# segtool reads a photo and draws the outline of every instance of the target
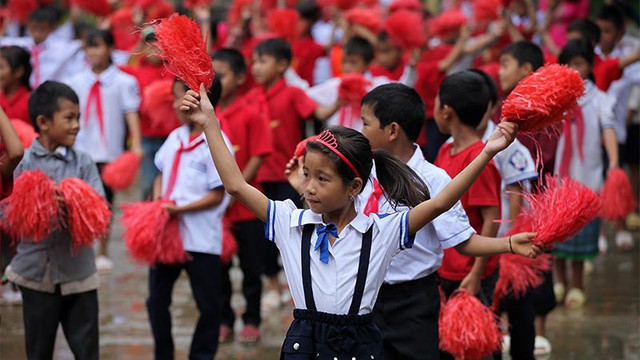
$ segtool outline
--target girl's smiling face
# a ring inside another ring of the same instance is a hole
[[[362,182],[358,178],[354,180],[354,184],[346,184],[342,177],[338,173],[334,165],[334,160],[319,151],[307,151],[304,162],[303,173],[304,171],[304,196],[310,208],[313,212],[323,214],[341,210],[350,205],[352,197],[359,193]]]

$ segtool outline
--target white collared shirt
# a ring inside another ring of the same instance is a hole
[[[310,268],[314,298],[317,311],[335,314],[347,314],[353,298],[357,274],[363,234],[372,226],[372,246],[365,288],[358,314],[366,314],[372,311],[389,263],[396,253],[412,245],[413,237],[408,237],[408,211],[383,215],[374,214],[368,217],[358,212],[356,216],[339,234],[333,245],[329,245],[329,263],[325,264],[319,260],[319,251],[314,251],[317,238],[316,230],[312,233],[310,251]],[[297,209],[292,200],[280,201],[269,200],[268,215],[265,230],[267,239],[275,242],[280,251],[287,279],[296,308],[306,309],[301,270],[301,252],[303,227],[307,224],[324,224],[321,214],[314,213],[310,210]]]
[[[385,283],[394,284],[419,279],[436,271],[440,266],[445,249],[455,246],[469,239],[475,232],[469,223],[468,218],[459,200],[453,207],[426,225],[416,233],[413,247],[408,251],[403,251],[394,257],[388,269],[385,279]],[[426,184],[432,198],[440,192],[451,180],[445,171],[428,162],[424,157],[420,148],[415,144],[415,152],[407,164],[412,169],[419,175]],[[359,209],[363,208],[373,190],[372,181],[368,181],[362,193],[358,197],[357,204]],[[380,203],[379,212],[392,212],[396,211],[384,196]],[[399,206],[397,210],[407,210],[405,206]],[[376,176],[375,169],[372,169],[372,177]]]
[[[126,126],[125,113],[138,111],[140,100],[138,84],[134,77],[121,71],[116,66],[111,65],[99,75],[95,74],[91,69],[87,69],[68,79],[66,83],[76,91],[80,100],[80,130],[74,147],[89,154],[96,163],[107,163],[113,161],[124,152],[126,132]],[[101,82],[100,89],[104,126],[104,138],[102,137],[96,110],[96,103],[93,99],[89,112],[85,111],[90,89],[97,80]]]
[[[201,140],[206,140],[192,151],[182,153],[180,160],[175,186],[168,200],[174,200],[177,206],[183,206],[199,200],[208,195],[210,191],[223,186],[222,182],[211,157],[204,133],[189,143],[190,131],[186,124],[172,131],[155,156],[155,165],[162,174],[162,195],[166,193],[173,162],[181,143],[186,147]],[[225,192],[223,201],[215,207],[203,210],[179,214],[180,220],[180,230],[185,250],[188,251],[219,255],[221,251],[222,233],[222,221],[230,196]],[[232,147],[227,138],[223,135],[228,148],[233,152]]]

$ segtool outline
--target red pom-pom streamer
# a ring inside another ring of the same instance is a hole
[[[292,42],[299,38],[299,14],[296,10],[284,8],[282,9],[275,9],[270,12],[268,18],[268,22],[269,30],[287,41]]]
[[[67,178],[61,182],[59,187],[65,202],[67,214],[67,224],[72,238],[73,250],[77,249],[82,246],[91,246],[95,240],[104,238],[108,232],[111,215],[111,212],[104,198],[99,195],[92,187],[80,179],[76,178]]]
[[[452,34],[457,34],[462,26],[467,23],[468,20],[466,16],[463,12],[456,10],[449,10],[442,13],[436,17],[430,20],[428,24],[429,31],[432,35],[441,36]]]
[[[162,205],[164,201],[149,201],[123,204],[121,220],[124,229],[125,244],[133,258],[145,264],[164,263],[182,263],[188,259],[188,255],[184,250],[179,229],[179,223],[176,217],[172,218]]]
[[[4,212],[3,220],[7,231],[15,238],[19,239],[26,238],[37,242],[47,237],[58,226],[59,206],[55,196],[55,183],[46,174],[39,170],[30,170],[22,173],[15,181],[12,194],[1,202]]]
[[[38,0],[9,0],[7,6],[9,10],[9,16],[13,19],[17,20],[21,23],[25,24],[27,20],[31,12],[32,12],[38,8],[39,4]]]
[[[100,16],[105,16],[109,15],[111,11],[111,7],[108,0],[70,0],[71,5],[77,6],[86,12]]]
[[[129,188],[134,182],[142,160],[140,156],[130,151],[126,151],[116,159],[104,167],[101,174],[104,184],[114,190],[119,191]]]
[[[574,236],[600,212],[601,202],[598,195],[580,182],[567,178],[558,179],[548,176],[544,188],[537,194],[527,193],[523,195],[525,201],[529,205],[523,208],[516,223],[520,222],[523,224],[518,226],[519,230],[534,231],[538,233],[533,241],[535,245],[544,245],[545,248],[555,242],[565,241]]]
[[[316,135],[317,136],[312,136],[308,138],[304,139],[298,143],[295,150],[294,155],[295,159],[305,155],[306,151],[306,147],[308,143],[308,142],[316,140],[318,136]]]
[[[498,19],[503,7],[502,0],[475,0],[473,3],[473,14],[474,18],[477,23],[496,20]]]
[[[544,280],[544,272],[550,271],[551,267],[551,254],[546,254],[539,256],[534,259],[512,254],[504,254],[500,256],[499,277],[495,287],[492,307],[494,311],[498,311],[501,300],[510,293],[516,298],[519,298],[531,290],[541,285]]]
[[[475,360],[480,360],[500,349],[502,338],[495,314],[475,297],[464,290],[459,290],[453,293],[441,311],[439,321],[440,349],[454,355],[456,359]]]
[[[361,100],[367,92],[368,87],[371,86],[371,82],[361,74],[353,73],[349,73],[342,76],[338,91],[338,98],[342,101],[354,107],[359,107]]]
[[[502,109],[502,117],[519,125],[519,132],[526,133],[537,133],[564,120],[571,111],[577,104],[577,100],[585,91],[584,83],[578,72],[563,65],[552,64],[544,66],[520,82],[505,100]]]
[[[395,0],[388,6],[388,12],[391,14],[399,10],[406,10],[414,12],[421,13],[423,8],[422,4],[417,0]]]
[[[229,264],[234,256],[238,250],[238,245],[235,237],[232,231],[231,226],[232,225],[225,221],[223,223],[222,249],[220,257],[222,264]]]
[[[162,57],[166,60],[169,71],[174,74],[185,82],[189,88],[195,91],[199,91],[200,84],[203,83],[206,89],[210,88],[212,84],[214,75],[211,60],[206,50],[206,46],[199,27],[195,22],[183,15],[173,14],[169,18],[162,21],[155,29],[155,33],[158,40],[157,44],[162,52]]]
[[[631,183],[626,173],[621,169],[617,168],[610,171],[600,193],[602,201],[602,215],[605,219],[614,221],[623,219],[633,211],[637,205],[635,197]]]
[[[423,31],[419,31],[422,29],[422,15],[418,13],[407,10],[398,10],[390,15],[387,19],[385,26],[386,31],[392,40],[406,49],[411,49],[417,47],[422,47],[426,41],[426,38]]]
[[[345,18],[350,24],[354,25],[358,25],[363,27],[376,34],[383,29],[382,15],[379,10],[373,9],[359,8],[355,8],[347,11],[345,14]]]
[[[181,125],[173,106],[174,96],[172,92],[173,83],[173,79],[163,79],[155,81],[147,86],[143,92],[143,100],[141,104],[141,108],[149,122],[149,129],[160,132],[168,133]]]

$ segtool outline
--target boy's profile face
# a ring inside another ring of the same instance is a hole
[[[47,118],[43,115],[39,116],[36,120],[37,121],[41,136],[47,137],[50,143],[60,146],[70,147],[74,145],[78,133],[80,129],[80,125],[79,121],[80,111],[79,104],[73,102],[64,98],[58,98],[58,109],[53,113],[52,118]]]
[[[596,23],[600,29],[601,33],[599,44],[601,49],[606,52],[610,52],[621,39],[624,32],[616,27],[614,23],[610,21],[606,20],[596,20]]]
[[[388,41],[379,42],[376,48],[376,62],[381,66],[388,69],[393,69],[397,67],[400,62],[402,57],[402,53],[401,49],[397,46]]]
[[[500,67],[498,72],[501,89],[506,93],[511,92],[520,81],[527,76],[528,76],[531,71],[531,67],[529,63],[527,63],[520,65],[517,59],[510,54],[504,54],[500,56]]]
[[[54,24],[49,24],[48,22],[36,21],[28,21],[27,26],[28,31],[35,43],[35,44],[39,44],[45,41],[49,35],[54,29]]]
[[[254,52],[252,58],[252,73],[256,82],[260,84],[270,84],[279,78],[286,70],[288,66],[287,62],[283,60],[278,61],[274,56],[266,55],[260,55]]]
[[[443,107],[440,101],[439,95],[437,95],[435,99],[434,106],[434,119],[439,130],[441,132],[444,134],[451,134],[450,123],[450,114],[449,114],[452,110],[448,107]]]
[[[341,66],[342,64],[342,72],[346,74],[347,73],[365,73],[368,69],[368,65],[362,56],[353,54],[349,55],[345,54],[342,59]]]
[[[103,67],[108,65],[110,61],[111,52],[111,48],[100,38],[95,44],[86,46],[85,49],[87,62],[93,67]]]
[[[221,99],[227,99],[235,94],[236,94],[238,88],[244,81],[244,74],[238,75],[234,73],[230,65],[226,62],[218,60],[213,60],[213,69],[221,83],[222,90],[221,91]]]
[[[387,128],[381,128],[380,120],[376,117],[372,107],[366,104],[364,104],[361,109],[361,115],[363,122],[362,134],[369,140],[372,149],[380,149],[387,150],[389,144],[388,137],[385,130]]]

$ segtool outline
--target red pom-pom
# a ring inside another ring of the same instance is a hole
[[[371,86],[371,82],[361,74],[353,73],[349,73],[341,76],[341,82],[338,89],[338,98],[345,103],[349,104],[356,107],[359,107],[361,100],[367,92],[368,87]]]
[[[614,221],[623,219],[633,211],[637,206],[635,197],[631,183],[626,173],[621,169],[618,168],[610,171],[604,185],[601,190],[602,208],[602,215],[605,219]]]
[[[162,21],[155,29],[155,33],[158,40],[157,44],[162,52],[162,57],[166,60],[169,71],[174,74],[185,82],[189,88],[195,91],[199,91],[200,83],[204,84],[205,89],[209,89],[212,84],[214,75],[211,60],[206,50],[206,46],[199,27],[194,21],[183,15],[173,14],[169,18]]]
[[[1,202],[4,212],[3,220],[7,231],[15,238],[19,239],[26,238],[37,242],[47,237],[58,226],[59,206],[55,196],[55,183],[46,174],[39,170],[30,170],[22,173],[15,181],[12,194]]]
[[[30,13],[37,9],[39,5],[38,0],[9,0],[7,6],[9,10],[9,14],[10,18],[17,20],[21,23],[25,24],[30,14]]]
[[[143,92],[143,100],[141,104],[141,108],[149,122],[148,125],[149,129],[155,132],[159,132],[168,133],[180,126],[180,122],[176,113],[173,107],[174,97],[172,90],[173,84],[173,79],[164,79],[155,81],[147,86]]]
[[[390,15],[387,19],[385,26],[386,31],[392,40],[406,49],[410,49],[423,46],[426,41],[426,38],[423,31],[419,31],[422,29],[422,15],[418,13],[407,10],[398,10]]]
[[[170,17],[175,11],[173,5],[165,1],[160,1],[153,6],[146,10],[147,16],[147,21],[151,22],[156,20]]]
[[[146,201],[127,204],[122,204],[122,212],[121,221],[124,228],[125,244],[133,258],[145,264],[164,263],[178,263],[185,262],[189,257],[184,250],[179,229],[179,222],[176,216],[172,218],[162,205],[164,201]]]
[[[441,36],[453,34],[457,34],[462,26],[467,23],[468,19],[464,13],[458,10],[450,10],[444,12],[430,20],[428,24],[429,31],[432,35]]]
[[[344,14],[346,21],[353,25],[358,25],[363,27],[376,34],[383,29],[382,15],[377,9],[356,8],[349,10]]]
[[[476,23],[478,23],[496,20],[498,19],[503,7],[502,0],[475,0],[473,3],[473,13]]]
[[[232,231],[231,226],[232,225],[225,221],[223,222],[222,245],[222,249],[220,259],[223,264],[229,264],[234,256],[238,250],[238,245],[235,237]]]
[[[539,256],[534,259],[512,254],[504,254],[500,256],[499,277],[494,292],[492,308],[498,312],[501,300],[510,293],[516,298],[519,298],[531,290],[541,285],[544,280],[544,272],[550,271],[551,267],[551,254],[546,254]]]
[[[475,360],[480,360],[500,349],[502,338],[495,314],[475,297],[463,290],[459,290],[453,293],[441,311],[439,321],[440,349],[454,355],[456,359]]]
[[[70,0],[71,5],[74,5],[89,13],[94,14],[100,16],[105,16],[109,15],[111,11],[111,7],[108,0]]]
[[[294,155],[295,159],[305,155],[306,151],[306,146],[308,142],[316,140],[319,137],[316,135],[317,136],[312,136],[305,139],[304,139],[298,143],[295,150]]]
[[[184,7],[188,9],[193,9],[198,7],[209,6],[212,4],[212,0],[185,0],[183,4]]]
[[[268,21],[269,31],[290,42],[292,42],[299,38],[299,14],[296,10],[284,8],[282,9],[275,9],[269,12]]]
[[[570,112],[577,104],[577,99],[585,93],[584,82],[577,71],[563,65],[552,64],[544,66],[520,82],[504,101],[502,108],[502,118],[519,124],[519,131],[525,133],[533,133],[541,131],[564,120]]]
[[[243,10],[246,6],[250,6],[253,2],[253,0],[234,0],[230,8],[228,18],[228,22],[233,25],[238,23],[241,19]]]
[[[420,13],[422,12],[423,8],[422,4],[417,0],[395,0],[388,6],[388,12],[391,14],[395,12],[395,11],[404,10]]]
[[[135,24],[133,20],[133,12],[131,8],[124,8],[117,10],[109,16],[110,24],[110,29],[114,37],[115,47],[116,49],[125,50],[130,50],[137,44],[140,36],[139,32],[135,32]]]
[[[600,212],[601,202],[598,195],[580,182],[567,178],[558,179],[548,176],[544,188],[538,194],[527,193],[522,196],[529,206],[524,207],[516,222],[519,231],[533,231],[538,232],[533,242],[537,245],[550,245],[555,242],[565,241],[574,236]]]
[[[137,174],[142,160],[140,156],[130,151],[126,151],[116,159],[104,167],[101,174],[104,184],[114,190],[117,191],[125,190],[131,186],[135,180]]]
[[[359,1],[360,0],[335,0],[335,6],[342,11],[351,9],[357,5],[358,5]]]
[[[111,212],[104,198],[99,195],[94,189],[82,180],[75,178],[67,178],[60,183],[60,190],[64,198],[67,212],[67,223],[72,239],[73,248],[77,249],[82,246],[91,246],[95,240],[104,238],[108,232],[111,215]]]

